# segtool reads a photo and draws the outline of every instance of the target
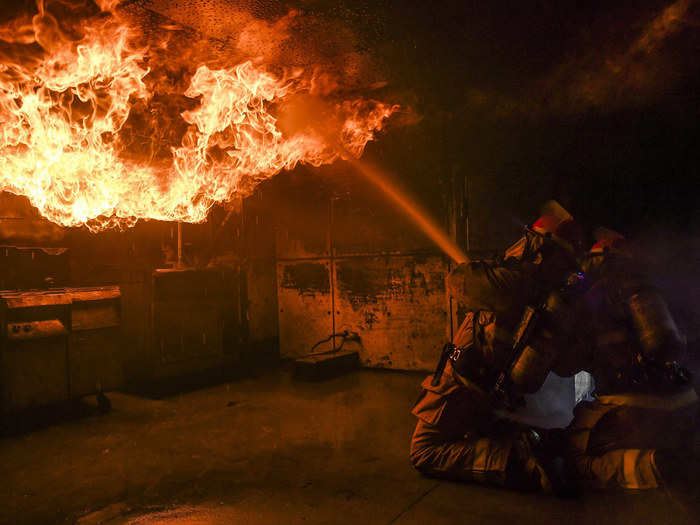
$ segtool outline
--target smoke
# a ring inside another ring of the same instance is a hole
[[[246,61],[275,66],[289,73],[300,70],[313,77],[314,85],[320,94],[327,95],[338,91],[373,90],[386,84],[381,71],[370,54],[362,50],[357,37],[348,26],[338,21],[298,9],[285,9],[281,3],[270,1],[230,0],[136,0],[116,10],[140,21],[144,27],[169,27],[171,46],[176,44],[174,40],[185,38],[188,42],[186,52],[191,56],[196,55],[209,61],[207,65],[212,66],[213,54],[223,68]],[[188,38],[187,31],[207,37],[201,46],[197,38]],[[145,21],[148,17],[145,11],[161,15],[161,21]],[[156,38],[163,38],[159,33]]]
[[[607,55],[598,55],[594,51],[589,55],[563,64],[543,81],[544,90],[552,97],[542,102],[544,110],[560,113],[578,112],[590,109],[615,109],[623,107],[641,105],[666,92],[678,81],[678,65],[673,55],[676,50],[669,44],[673,38],[689,27],[687,18],[693,0],[677,0],[652,18],[626,47]]]
[[[535,117],[551,115],[569,115],[591,111],[607,112],[630,107],[640,107],[668,94],[691,73],[695,73],[695,30],[700,19],[696,10],[697,0],[677,0],[658,10],[638,13],[634,20],[615,20],[613,26],[607,24],[604,32],[583,37],[591,28],[582,28],[581,41],[589,40],[584,50],[562,60],[534,82],[525,83],[524,92],[515,97],[473,89],[467,90],[467,98],[472,106],[481,108],[498,117],[517,114]]]

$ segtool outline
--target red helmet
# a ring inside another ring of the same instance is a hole
[[[555,201],[550,201],[543,206],[542,212],[542,216],[535,221],[532,226],[532,230],[543,235],[547,235],[561,247],[573,255],[577,256],[581,255],[584,249],[583,233],[579,225],[575,222],[573,218],[560,204]]]
[[[622,234],[606,228],[601,227],[596,230],[594,234],[596,241],[589,251],[589,255],[601,255],[605,253],[614,253],[628,256],[632,256],[632,249],[630,243],[626,240]]]

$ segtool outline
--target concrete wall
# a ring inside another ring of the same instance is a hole
[[[450,335],[450,316],[444,281],[451,263],[376,190],[345,167],[335,166],[320,177],[298,170],[296,174],[282,175],[261,191],[251,204],[268,221],[267,230],[274,230],[274,254],[280,355],[284,358],[294,358],[317,352],[331,351],[340,347],[358,350],[362,366],[408,370],[429,370],[433,368],[443,345]],[[261,273],[256,276],[259,282],[266,277]],[[255,238],[266,238],[261,230]]]

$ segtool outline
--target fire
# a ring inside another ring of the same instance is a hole
[[[323,123],[311,121],[282,130],[275,113],[311,94],[313,83],[301,70],[279,76],[248,61],[219,70],[203,63],[197,67],[180,98],[195,103],[172,118],[187,129],[179,142],[157,145],[169,153],[169,158],[134,153],[127,137],[136,106],[147,109],[154,101],[154,68],[160,67],[147,48],[135,45],[136,31],[118,18],[105,13],[83,24],[77,40],[61,28],[56,19],[40,5],[29,26],[14,22],[13,31],[0,31],[0,39],[18,49],[41,46],[39,55],[0,53],[0,190],[26,196],[45,218],[65,227],[86,226],[92,231],[133,225],[140,219],[204,222],[211,206],[248,195],[260,182],[302,162],[317,166],[335,161],[344,150],[359,158],[366,144],[380,131],[397,107],[371,100],[324,101]],[[142,132],[151,132],[159,126],[173,126],[173,122],[154,122]]]

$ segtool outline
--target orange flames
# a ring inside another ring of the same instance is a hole
[[[134,107],[148,108],[154,100],[154,68],[159,67],[147,48],[135,45],[135,30],[118,18],[104,13],[82,24],[79,38],[69,35],[39,3],[39,13],[23,24],[16,21],[0,30],[0,70],[0,190],[26,196],[45,218],[63,226],[87,226],[91,231],[130,226],[140,219],[175,220],[189,222],[204,222],[212,205],[248,195],[258,183],[302,162],[317,166],[337,160],[340,149],[358,157],[397,107],[370,100],[323,101],[321,112],[294,119],[295,113],[304,113],[311,96],[313,81],[300,70],[280,77],[247,61],[233,67],[213,69],[206,64],[198,65],[180,99],[193,103],[173,118],[186,129],[178,143],[158,144],[169,156],[144,155],[131,149],[126,128],[133,128]],[[155,121],[140,131],[157,140],[159,126],[176,126],[171,121]],[[283,132],[279,116],[291,115]]]

